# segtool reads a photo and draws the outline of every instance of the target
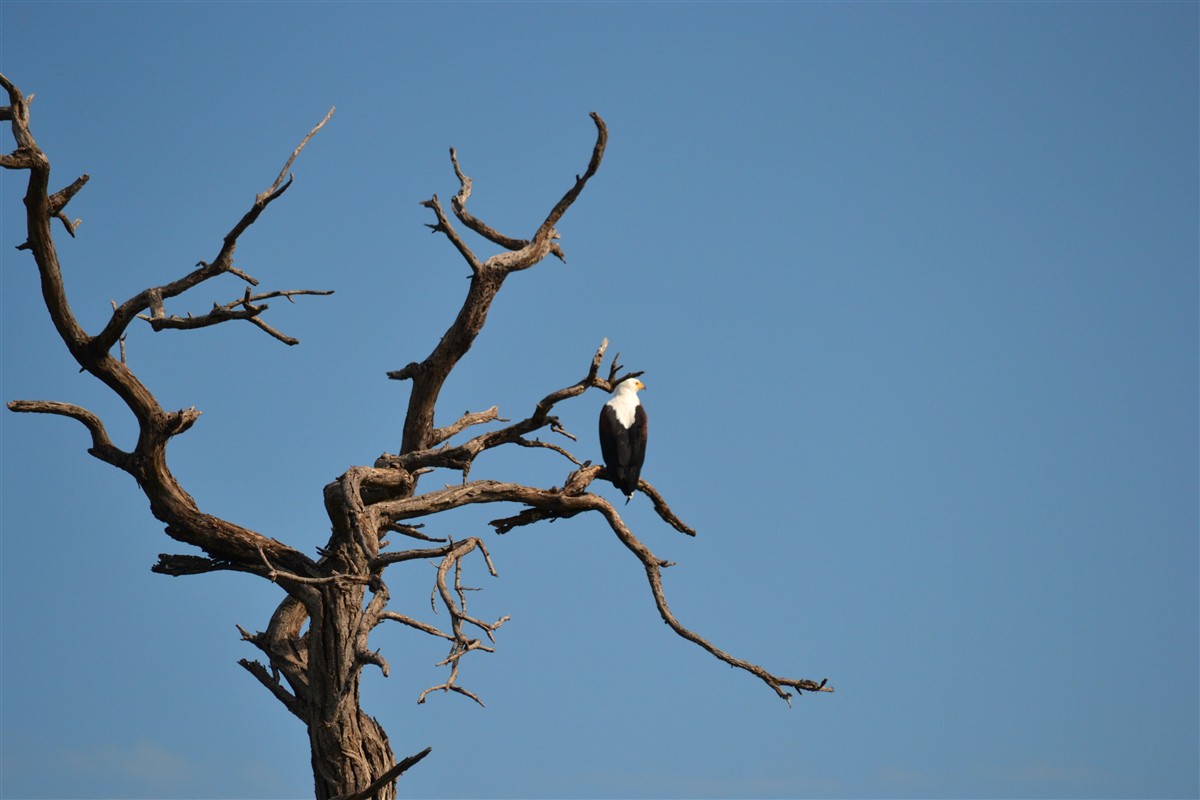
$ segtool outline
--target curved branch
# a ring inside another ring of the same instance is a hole
[[[543,238],[549,234],[557,223],[577,198],[587,183],[596,173],[602,160],[607,144],[608,134],[606,125],[601,117],[595,112],[591,112],[590,116],[597,127],[597,140],[594,146],[592,155],[585,173],[581,176],[577,176],[574,184],[556,204],[538,230],[534,237],[535,241]]]
[[[782,687],[791,687],[801,691],[811,691],[834,692],[833,688],[826,685],[824,680],[819,682],[805,679],[791,679],[777,676],[757,665],[731,655],[710,643],[703,637],[682,625],[670,610],[663,589],[661,573],[662,562],[629,531],[615,510],[611,506],[602,511],[619,539],[637,556],[644,566],[656,606],[664,622],[681,637],[697,645],[725,663],[753,674],[773,689],[779,697],[790,704],[791,694]]]
[[[97,458],[126,471],[130,471],[132,454],[117,448],[110,440],[102,421],[92,411],[72,404],[52,401],[28,401],[16,400],[8,403],[8,409],[20,413],[45,413],[66,416],[80,421],[90,432],[92,439],[92,447],[87,451]]]
[[[605,518],[614,534],[641,562],[646,571],[649,584],[661,617],[678,635],[696,644],[723,662],[753,674],[773,689],[779,697],[790,703],[791,694],[784,687],[805,691],[833,692],[824,681],[780,677],[751,662],[730,655],[680,623],[667,604],[661,581],[661,569],[673,564],[654,555],[630,530],[614,507],[600,496],[588,493],[572,494],[561,491],[548,491],[516,484],[491,481],[477,481],[413,497],[379,504],[378,511],[396,519],[407,519],[475,503],[514,502],[530,507],[517,516],[491,522],[500,534],[515,527],[546,519],[571,517],[584,511],[596,511]],[[597,476],[601,467],[590,467],[576,472],[569,481],[581,482]]]
[[[819,682],[805,679],[793,679],[776,676],[758,665],[733,656],[708,642],[705,638],[682,625],[668,607],[662,584],[661,568],[668,564],[655,556],[627,527],[614,507],[601,498],[597,498],[599,510],[622,543],[637,557],[644,567],[657,609],[665,623],[682,638],[692,642],[727,664],[746,671],[757,677],[773,689],[779,697],[790,704],[791,694],[782,687],[791,687],[801,691],[811,691],[834,692],[823,680]]]
[[[465,207],[473,186],[473,180],[464,174],[459,165],[455,148],[450,147],[450,157],[455,173],[460,182],[460,190],[451,200],[451,206],[457,218],[471,230],[492,242],[510,250],[519,250],[529,245],[529,240],[506,236],[472,215]],[[550,252],[565,263],[565,255],[556,241],[552,246]]]
[[[597,129],[597,139],[587,168],[582,176],[577,176],[574,184],[553,207],[530,241],[521,249],[495,255],[485,262],[485,268],[502,270],[506,273],[527,269],[540,261],[555,248],[558,235],[554,227],[579,196],[586,184],[599,168],[607,143],[607,126],[596,112],[590,112]]]

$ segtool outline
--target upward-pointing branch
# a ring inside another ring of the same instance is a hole
[[[598,134],[587,169],[555,205],[531,241],[522,244],[521,249],[497,254],[480,263],[450,225],[435,198],[425,204],[435,211],[438,221],[433,229],[444,233],[472,266],[471,284],[458,315],[429,356],[425,360],[388,373],[388,378],[413,380],[400,449],[400,455],[428,448],[434,441],[434,409],[443,384],[453,368],[469,349],[485,323],[492,302],[508,273],[530,267],[542,260],[551,250],[557,235],[553,227],[566,212],[600,166],[607,140],[607,129],[599,115],[592,113],[592,118],[597,126]],[[462,187],[455,201],[456,213],[461,213],[470,189],[469,179],[459,170],[455,156],[453,162]]]

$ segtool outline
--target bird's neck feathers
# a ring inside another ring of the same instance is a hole
[[[631,381],[624,381],[617,387],[616,396],[607,402],[607,405],[613,409],[620,424],[627,428],[633,425],[637,408],[640,404],[640,400],[637,395],[637,385]]]

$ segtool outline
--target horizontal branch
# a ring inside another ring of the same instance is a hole
[[[450,640],[453,640],[453,636],[445,633],[433,626],[402,614],[395,612],[385,611],[379,617],[380,621],[394,621],[413,628],[433,636]]]
[[[307,577],[280,569],[271,563],[260,543],[257,550],[261,558],[263,567],[259,569],[250,568],[246,570],[261,575],[271,581],[287,588],[291,585],[308,586],[316,586],[334,584],[353,584],[366,585],[372,583],[373,577],[366,575],[334,573],[320,577]]]
[[[163,553],[158,555],[158,560],[151,568],[152,572],[176,577],[187,575],[203,574],[218,571],[234,571],[260,574],[258,570],[243,564],[222,560],[186,554],[167,554]]]
[[[376,572],[390,565],[406,561],[443,557],[453,550],[454,544],[449,544],[439,548],[430,548],[383,553],[370,561],[370,568],[372,572]]]
[[[433,537],[423,534],[418,530],[423,525],[405,525],[397,523],[385,523],[380,530],[398,533],[405,536],[429,542],[447,542],[448,540],[444,537]],[[385,543],[381,542],[381,548]]]
[[[468,427],[494,421],[499,419],[498,406],[494,406],[482,412],[465,412],[460,419],[448,426],[434,429],[429,446],[438,445],[454,436]]]
[[[467,697],[475,702],[481,707],[485,707],[486,704],[474,693],[453,682],[456,676],[453,676],[442,684],[430,687],[421,692],[418,698],[417,704],[423,704],[427,696],[431,693],[437,691],[447,692],[452,691]]]
[[[248,320],[286,344],[293,345],[298,344],[299,340],[285,335],[258,319],[258,315],[270,308],[266,304],[254,305],[261,301],[277,297],[283,297],[294,303],[293,297],[309,295],[326,296],[334,294],[334,290],[280,290],[254,294],[247,288],[242,298],[222,305],[214,304],[211,311],[199,316],[189,315],[185,317],[163,315],[160,296],[153,292],[151,296],[151,315],[139,314],[138,318],[146,320],[156,332],[166,329],[186,330],[207,327],[232,320]]]

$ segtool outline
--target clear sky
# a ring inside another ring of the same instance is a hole
[[[270,288],[336,289],[334,297],[273,303],[267,320],[303,343],[289,349],[250,325],[129,336],[127,358],[167,408],[197,406],[204,414],[172,447],[173,467],[203,508],[311,552],[328,537],[320,487],[398,445],[407,388],[384,374],[428,353],[461,303],[467,269],[418,202],[457,190],[447,147],[476,182],[472,211],[503,231],[528,236],[588,160],[598,111],[612,134],[602,170],[559,226],[568,265],[550,261],[507,282],[481,338],[443,393],[441,424],[492,405],[519,419],[545,394],[580,379],[602,337],[644,376],[651,431],[645,475],[700,534],[693,541],[662,525],[639,495],[624,513],[655,554],[678,563],[664,575],[673,610],[716,644],[788,677],[828,678],[838,692],[781,703],[768,688],[674,636],[658,619],[640,566],[597,518],[490,534],[495,507],[430,522],[435,535],[487,535],[499,579],[474,564],[472,609],[485,618],[511,614],[494,654],[472,654],[461,679],[488,704],[419,691],[444,679],[442,645],[414,631],[375,631],[393,674],[365,673],[363,705],[385,725],[397,755],[434,750],[400,785],[404,796],[440,797],[1197,797],[1200,746],[1198,548],[1198,5],[1194,3],[537,4],[35,3],[0,3],[0,69],[35,99],[32,125],[61,186],[86,171],[92,180],[69,206],[80,235],[58,241],[75,313],[94,332],[118,301],[214,257],[225,234],[331,104],[338,110],[294,166],[296,184],[242,240],[238,263]],[[234,628],[264,629],[281,592],[244,574],[168,579],[148,571],[158,553],[184,550],[166,538],[129,477],[90,457],[78,423],[2,412],[2,797],[302,797],[312,789],[305,730],[235,662],[258,654]],[[117,401],[76,369],[50,327],[22,241],[24,174],[2,175],[3,399],[57,399],[90,406],[128,447],[133,427]],[[570,466],[552,452],[523,450],[481,458],[471,476],[556,485]],[[388,572],[394,608],[428,619],[433,570],[420,563]],[[597,459],[595,392],[560,407],[579,457]],[[167,308],[199,313],[242,292],[231,277]]]

